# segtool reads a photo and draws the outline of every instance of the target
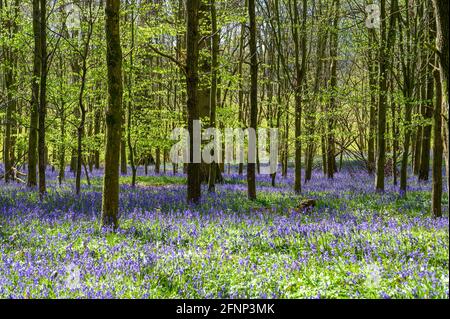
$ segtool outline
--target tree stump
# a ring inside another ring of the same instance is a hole
[[[316,200],[312,199],[304,199],[306,200],[302,200],[297,209],[300,211],[308,211],[313,209],[316,205]]]

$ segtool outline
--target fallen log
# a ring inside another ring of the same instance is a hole
[[[316,200],[314,199],[306,199],[302,200],[297,208],[297,210],[302,211],[309,211],[313,209],[316,205]]]

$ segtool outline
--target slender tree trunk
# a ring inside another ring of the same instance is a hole
[[[256,131],[257,125],[257,119],[258,107],[257,103],[258,95],[257,87],[258,83],[258,62],[256,40],[256,27],[255,0],[248,0],[249,25],[250,33],[249,46],[251,59],[250,70],[251,77],[250,104],[250,117],[249,128]],[[247,166],[248,199],[256,200],[256,184],[255,163],[249,159]],[[256,149],[256,140],[251,142],[249,137],[249,152],[251,147]],[[251,143],[254,142],[255,146]]]
[[[441,78],[439,71],[435,71],[434,75],[436,86],[436,96],[435,109],[433,115],[433,153],[432,186],[432,208],[431,206],[432,215],[437,218],[442,216],[442,194],[443,190],[442,179],[443,150],[442,137],[442,118],[441,114],[442,110],[442,101],[443,103],[442,95]]]
[[[41,11],[40,26],[40,31],[41,63],[40,93],[39,108],[39,120],[38,128],[39,126],[38,139],[38,149],[39,183],[39,192],[41,199],[46,192],[46,164],[45,151],[46,147],[45,132],[45,124],[47,108],[46,94],[47,74],[47,34],[46,29],[47,25],[47,21],[46,0],[40,0]]]
[[[210,0],[211,20],[212,46],[212,60],[211,71],[212,71],[210,95],[210,127],[215,129],[216,125],[216,115],[217,93],[217,80],[218,62],[219,40],[220,40],[219,35],[217,28],[216,7],[215,0]],[[209,167],[209,181],[208,188],[209,192],[215,192],[216,172],[216,168],[217,164],[214,160]]]
[[[294,191],[297,193],[301,193],[301,178],[302,171],[301,152],[301,140],[302,128],[301,124],[302,118],[302,93],[306,64],[306,17],[307,15],[306,0],[303,0],[302,14],[303,18],[302,24],[300,25],[297,0],[293,0],[293,8],[289,8],[293,11],[293,21],[294,25],[292,31],[294,40],[295,60],[296,77],[295,96],[295,164],[294,187]],[[300,32],[301,34],[301,43],[299,42]],[[300,63],[300,52],[302,56],[302,60]],[[298,31],[301,27],[301,32]]]
[[[377,146],[376,179],[375,184],[377,192],[384,192],[385,188],[384,174],[386,159],[386,141],[385,137],[386,131],[386,125],[387,95],[388,91],[387,80],[389,68],[389,54],[395,35],[395,23],[397,14],[396,13],[398,6],[396,0],[391,0],[391,5],[389,25],[389,30],[388,32],[387,27],[386,0],[380,0],[381,33],[379,57],[379,90],[378,113]]]
[[[86,81],[86,74],[87,70],[86,63],[87,56],[83,56],[83,63],[81,81],[81,85],[79,95],[79,106],[81,117],[80,122],[77,128],[77,156],[76,179],[76,195],[80,194],[81,188],[81,174],[83,157],[82,142],[84,134],[84,130],[86,115],[86,111],[83,100],[84,96],[84,92]]]
[[[240,26],[239,53],[239,62],[238,66],[239,84],[238,101],[239,109],[239,124],[241,124],[244,119],[244,98],[243,75],[244,52],[245,27],[245,23],[243,21]],[[238,171],[239,175],[243,175],[243,164],[241,161],[238,165]]]
[[[433,0],[433,3],[435,11],[437,32],[437,41],[436,41],[438,53],[440,70],[442,99],[442,112],[445,112],[448,120],[449,112],[449,102],[448,98],[449,90],[449,55],[450,47],[449,49],[450,42],[449,35],[450,37],[449,26],[449,5],[447,0]],[[448,140],[446,141],[447,147],[446,153],[447,165],[447,176],[448,177],[450,168],[449,165],[449,153]],[[444,130],[448,139],[450,130],[450,121],[447,120],[447,124]],[[447,178],[447,191],[450,195],[450,179]]]
[[[198,88],[199,77],[198,74],[199,48],[199,0],[187,0],[186,4],[187,12],[187,35],[186,39],[187,45],[186,70],[187,103],[188,123],[190,157],[187,166],[187,202],[196,204],[200,202],[201,194],[200,167],[201,163],[194,162],[194,153],[200,150],[194,150],[194,121],[199,121]]]
[[[135,44],[135,25],[134,10],[135,0],[131,1],[131,17],[130,21],[131,25],[131,41],[129,59],[130,67],[128,77],[128,105],[127,112],[128,110],[127,119],[127,141],[129,153],[129,159],[132,171],[132,181],[131,186],[134,187],[136,186],[136,179],[137,169],[136,164],[134,158],[134,148],[133,148],[131,135],[132,119],[133,111],[132,113],[133,103],[133,94],[132,89],[133,83],[134,61],[133,56],[134,58],[133,52]]]
[[[392,100],[391,98],[391,106],[392,128],[392,148],[393,157],[392,155],[393,163],[393,184],[396,186],[398,183],[397,165],[398,159],[398,155],[399,143],[398,139],[399,131],[398,126],[397,109],[397,105],[393,98]],[[394,90],[392,80],[391,82],[391,93]]]
[[[123,92],[122,75],[122,52],[120,42],[119,17],[120,0],[106,0],[106,4],[105,11],[106,15],[105,28],[106,32],[107,52],[106,63],[108,67],[108,106],[106,110],[106,137],[105,160],[105,169],[103,185],[102,210],[102,225],[118,228],[119,185],[120,148],[122,128],[122,96]]]
[[[368,150],[368,170],[369,174],[373,174],[375,167],[375,156],[376,134],[377,127],[376,92],[377,87],[376,78],[377,71],[376,60],[372,51],[375,51],[375,32],[373,29],[369,29],[369,51],[370,49],[369,58],[369,75],[370,97],[369,127]]]
[[[387,74],[386,55],[387,51],[386,44],[386,0],[380,0],[381,8],[380,7],[381,13],[381,33],[379,59],[379,90],[378,117],[377,144],[376,180],[376,191],[384,191],[385,186],[384,179],[385,157],[385,152],[386,144],[385,140],[386,122],[386,102],[387,80]]]
[[[317,60],[313,91],[314,97],[315,106],[310,106],[308,125],[308,148],[306,153],[307,157],[307,162],[305,174],[305,182],[311,181],[312,175],[312,171],[314,159],[315,146],[314,145],[314,135],[316,123],[316,114],[315,114],[318,109],[317,104],[321,104],[320,91],[320,86],[322,82],[323,70],[323,61],[325,54],[326,45],[327,37],[327,31],[322,31],[323,23],[318,19],[318,25],[319,31],[316,55]],[[322,17],[322,2],[318,0],[318,17]]]
[[[34,43],[33,66],[32,91],[29,134],[28,145],[28,179],[27,184],[29,187],[33,187],[37,185],[37,149],[38,127],[39,94],[39,80],[41,69],[40,26],[40,11],[39,0],[33,0],[33,29]]]
[[[419,180],[428,181],[429,177],[430,163],[430,159],[431,137],[432,126],[431,122],[433,117],[433,108],[434,86],[433,70],[430,63],[428,63],[427,72],[427,93],[426,97],[424,117],[427,122],[423,129],[422,143],[421,148],[421,156],[419,172]]]
[[[101,116],[100,111],[97,106],[95,110],[94,121],[94,133],[96,140],[98,137],[99,133],[100,135]],[[96,148],[94,151],[94,165],[95,169],[99,169],[100,167],[100,152],[97,147]]]
[[[339,8],[339,0],[335,0],[334,5],[334,13],[335,15],[333,23],[333,30],[331,34],[331,41],[330,56],[331,60],[330,73],[330,85],[331,95],[329,104],[328,119],[328,136],[327,147],[328,145],[327,154],[327,175],[329,179],[334,179],[334,174],[337,168],[336,166],[335,153],[335,136],[334,132],[335,120],[333,112],[335,111],[337,104],[337,74],[338,52],[338,48],[339,40],[338,36]]]
[[[62,141],[59,152],[59,168],[58,181],[61,186],[62,182],[65,178],[65,147],[64,143],[65,137],[66,132],[65,131],[64,105],[62,105],[62,111],[60,128],[60,132],[62,140]]]
[[[414,87],[412,76],[412,51],[411,36],[410,32],[407,32],[405,42],[403,39],[401,27],[402,25],[400,22],[400,43],[406,45],[402,45],[402,50],[407,53],[402,56],[403,80],[403,93],[405,108],[404,125],[405,129],[404,135],[403,152],[401,161],[400,182],[400,192],[404,195],[406,194],[408,173],[408,163],[410,151],[411,136],[412,134],[410,126],[412,118],[413,104],[413,85]],[[406,30],[409,30],[409,26],[410,16],[406,20]]]
[[[18,86],[17,79],[17,49],[13,47],[7,47],[4,51],[4,55],[6,55],[6,62],[4,82],[6,88],[7,96],[6,118],[5,129],[4,156],[5,172],[4,176],[6,184],[11,178],[15,179],[13,171],[15,164],[15,137],[17,130],[16,120],[15,119],[17,111],[17,90]],[[18,27],[16,21],[19,10],[19,1],[15,0],[10,6],[11,16],[8,17],[7,26],[8,24],[8,31],[10,40],[14,40],[18,31]]]

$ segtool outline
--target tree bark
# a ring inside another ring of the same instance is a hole
[[[40,27],[40,9],[39,0],[33,0],[33,30],[34,42],[33,65],[32,91],[29,134],[28,145],[28,178],[27,183],[28,187],[35,187],[37,184],[37,150],[38,128],[39,93],[39,80],[41,69]]]
[[[255,0],[248,0],[249,25],[250,33],[249,46],[251,59],[250,68],[251,79],[250,102],[250,115],[249,128],[256,131],[257,123],[257,117],[258,107],[257,103],[258,95],[257,87],[258,75],[258,62],[256,42],[256,25]],[[249,159],[247,166],[248,199],[252,200],[256,200],[256,174],[255,169],[257,165]],[[249,152],[251,147],[255,146],[251,142],[249,138]]]
[[[119,18],[120,0],[106,0],[106,5],[105,9],[106,17],[105,25],[107,48],[107,55],[106,60],[108,68],[107,72],[108,76],[108,105],[106,111],[106,138],[105,161],[105,169],[103,185],[102,208],[102,225],[117,228],[118,224],[119,190],[119,172],[120,148],[122,129],[122,97],[123,93],[122,74],[122,52],[120,42]]]
[[[134,10],[135,0],[132,0],[131,17],[130,21],[131,25],[131,35],[130,54],[129,61],[130,65],[130,69],[128,75],[128,94],[127,123],[127,139],[129,154],[129,159],[132,171],[132,181],[131,186],[135,187],[136,183],[136,179],[137,169],[134,157],[134,153],[135,151],[132,144],[131,131],[132,124],[133,94],[132,90],[133,80],[133,71],[134,65],[133,54],[135,39],[135,25]]]
[[[338,52],[338,45],[339,43],[338,38],[339,0],[335,0],[334,5],[334,13],[335,15],[333,23],[333,30],[331,36],[331,41],[330,56],[331,60],[330,73],[330,87],[331,93],[329,105],[329,109],[327,113],[328,121],[327,165],[327,175],[329,179],[333,179],[336,169],[335,152],[335,136],[334,131],[335,121],[333,112],[335,111],[337,104],[337,74]]]
[[[449,5],[447,0],[433,0],[433,3],[435,11],[437,32],[437,39],[436,41],[439,61],[441,82],[442,102],[442,110],[447,116],[447,123],[445,131],[448,139],[450,130],[450,122],[448,121],[449,111],[449,102],[448,98],[449,90],[449,49],[450,42],[449,35],[450,37],[449,26]],[[449,153],[448,140],[446,141],[447,147],[447,151],[446,155],[447,161],[447,190],[450,195],[450,180],[448,177],[450,168],[449,165]]]
[[[375,32],[373,29],[369,29],[369,75],[370,97],[369,127],[368,150],[368,162],[367,166],[369,174],[373,174],[375,167],[375,152],[376,138],[377,122],[376,91],[377,87],[376,78],[377,70],[376,59],[372,51],[375,51],[374,47],[375,45]]]
[[[46,192],[46,154],[45,124],[47,108],[46,94],[47,72],[47,34],[46,29],[47,25],[46,0],[40,0],[40,17],[40,36],[41,58],[41,67],[40,90],[39,111],[38,128],[39,126],[38,139],[38,150],[39,184],[39,192],[41,199]]]
[[[421,156],[419,172],[419,180],[428,181],[429,177],[430,163],[431,133],[432,129],[433,107],[434,85],[433,70],[431,64],[432,63],[428,63],[427,70],[427,87],[425,107],[425,111],[423,115],[427,123],[423,128],[423,132],[421,150]]]
[[[432,181],[432,208],[431,206],[432,215],[437,218],[442,216],[442,193],[443,189],[442,182],[443,148],[442,139],[442,118],[441,114],[442,110],[442,93],[441,78],[439,71],[435,71],[434,75],[436,86],[436,99],[433,117],[433,158]]]
[[[391,8],[389,26],[389,30],[387,30],[386,0],[380,0],[381,33],[379,57],[379,90],[378,113],[377,146],[376,179],[375,183],[376,191],[380,192],[384,192],[385,188],[384,174],[386,159],[386,141],[385,137],[386,131],[386,120],[387,90],[388,92],[387,79],[390,65],[388,56],[395,36],[395,23],[397,14],[395,13],[398,6],[396,0],[391,0]]]
[[[194,121],[199,121],[198,88],[199,79],[198,74],[199,48],[198,44],[199,40],[199,0],[187,0],[186,4],[187,12],[187,35],[186,40],[187,44],[186,69],[187,104],[188,125],[189,139],[189,162],[187,165],[187,202],[196,204],[200,202],[201,196],[200,163],[194,163],[194,153],[200,150],[194,150]]]
[[[217,83],[218,61],[219,42],[220,38],[218,33],[217,26],[216,7],[215,0],[210,0],[211,20],[212,46],[211,80],[210,97],[210,128],[216,128],[216,115],[217,93]],[[209,166],[209,171],[208,192],[215,192],[216,174],[217,169],[216,168],[217,164],[214,160]]]

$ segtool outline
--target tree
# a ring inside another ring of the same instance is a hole
[[[199,203],[201,196],[200,173],[200,164],[194,158],[194,152],[200,151],[194,149],[194,121],[199,121],[198,90],[198,84],[199,80],[198,73],[199,45],[198,47],[199,37],[199,0],[187,0],[186,4],[187,10],[187,27],[186,46],[187,50],[186,57],[186,77],[187,99],[187,114],[189,138],[189,162],[187,166],[187,201],[190,203]]]
[[[434,114],[434,122],[433,129],[434,133],[433,150],[434,157],[433,160],[433,177],[432,200],[432,212],[435,217],[440,217],[442,213],[441,203],[442,199],[442,143],[441,136],[442,110],[446,112],[448,118],[449,110],[448,100],[449,84],[449,33],[449,6],[447,1],[443,0],[433,0],[433,4],[435,10],[437,33],[436,43],[437,47],[437,53],[440,69],[440,78],[437,77],[437,73],[435,73],[436,91],[436,104]],[[450,187],[448,175],[449,169],[448,162],[449,156],[448,152],[449,150],[447,145],[447,190]],[[446,132],[448,137],[449,129],[449,123],[447,118],[447,127]]]
[[[384,174],[386,159],[386,116],[387,94],[388,88],[387,81],[388,73],[390,68],[388,56],[394,40],[395,32],[395,26],[396,16],[394,8],[397,8],[396,0],[392,0],[391,3],[389,30],[387,24],[386,1],[384,0],[380,0],[380,7],[381,30],[380,39],[379,64],[379,89],[378,112],[377,146],[376,179],[376,190],[383,193],[385,188]]]
[[[328,139],[327,144],[328,148],[327,153],[327,172],[329,180],[334,178],[334,172],[336,171],[335,158],[335,135],[334,131],[335,127],[335,115],[332,113],[336,110],[337,81],[338,48],[339,41],[338,36],[339,7],[339,0],[334,0],[334,9],[333,30],[331,34],[331,39],[330,56],[331,60],[330,71],[330,83],[331,95],[329,103],[328,118]]]
[[[210,0],[211,19],[212,51],[211,75],[210,104],[210,127],[215,129],[216,125],[216,115],[217,93],[217,82],[218,64],[219,42],[220,38],[219,33],[217,29],[217,20],[216,7],[215,0]],[[209,167],[208,190],[211,192],[215,192],[215,187],[217,168],[217,163],[213,160]]]
[[[13,171],[15,168],[15,142],[16,120],[15,120],[17,109],[17,90],[18,86],[17,79],[17,54],[17,50],[13,44],[4,48],[5,62],[4,86],[5,86],[7,93],[7,99],[5,131],[4,154],[5,173],[4,175],[5,183],[8,183],[13,176]],[[14,2],[9,4],[6,2],[0,6],[0,8],[5,9],[6,13],[5,17],[7,21],[1,21],[7,29],[8,33],[8,39],[12,44],[15,40],[18,29],[17,22],[19,10],[19,1],[15,0]]]
[[[292,18],[292,33],[294,42],[295,62],[296,81],[295,86],[295,167],[294,190],[297,193],[301,193],[301,172],[302,168],[301,157],[301,138],[302,128],[301,124],[302,118],[302,95],[303,85],[306,69],[306,32],[305,28],[306,24],[306,1],[303,0],[303,6],[302,10],[303,18],[302,24],[300,25],[297,0],[293,0],[293,5],[290,9]],[[300,55],[302,55],[302,59],[300,62]],[[300,32],[302,36],[300,40]]]
[[[46,0],[40,0],[40,29],[41,69],[40,84],[39,107],[38,125],[39,129],[38,134],[38,158],[39,180],[39,193],[41,197],[46,193],[46,140],[45,135],[46,127],[45,123],[47,110],[47,101],[46,99],[48,63],[47,48],[47,21]]]
[[[250,33],[249,44],[251,61],[250,66],[251,79],[250,102],[250,116],[249,129],[254,129],[256,133],[258,108],[257,102],[258,96],[257,85],[258,87],[258,62],[256,40],[256,17],[255,0],[248,0],[249,26]],[[255,168],[256,168],[254,160],[249,158],[247,166],[248,199],[256,200],[256,175]],[[256,140],[252,141],[251,134],[249,134],[249,155],[251,151],[255,154],[256,146]],[[250,151],[250,147],[255,148]]]
[[[129,58],[128,89],[127,122],[127,140],[129,152],[129,160],[131,165],[132,173],[132,187],[135,187],[136,183],[136,179],[137,169],[134,154],[135,150],[132,143],[131,131],[132,127],[133,105],[133,91],[132,93],[133,80],[134,56],[133,52],[135,48],[135,10],[134,6],[136,2],[133,0],[131,4],[131,15],[130,19],[131,29],[131,38]]]
[[[450,127],[450,123],[448,119],[449,113],[449,102],[448,98],[449,90],[449,47],[450,43],[449,26],[449,8],[448,1],[442,0],[433,0],[433,3],[435,11],[437,32],[437,36],[436,41],[438,58],[440,69],[442,104],[442,111],[446,112],[447,118],[447,124],[444,131],[446,136],[449,137]],[[450,189],[450,184],[449,173],[450,169],[449,162],[449,145],[447,144],[447,152],[446,156],[447,160],[447,189]],[[444,142],[448,143],[448,141]]]
[[[81,63],[80,86],[78,96],[78,104],[80,117],[80,121],[77,127],[77,155],[76,178],[76,194],[79,194],[81,190],[81,175],[83,160],[83,137],[85,132],[86,114],[87,112],[84,101],[84,96],[85,92],[88,68],[87,61],[90,49],[90,45],[95,21],[93,15],[92,0],[86,2],[88,12],[87,19],[88,28],[86,34],[82,35],[84,42],[81,50],[77,50]]]
[[[39,97],[39,80],[41,69],[40,24],[40,13],[39,0],[33,0],[33,30],[34,42],[33,65],[32,90],[30,121],[30,125],[28,141],[28,186],[32,187],[37,185],[37,153],[38,123]]]
[[[106,62],[108,67],[107,71],[108,79],[108,105],[105,113],[106,123],[105,170],[103,184],[102,209],[102,215],[101,220],[103,226],[113,227],[115,230],[118,226],[119,188],[119,170],[120,148],[122,129],[122,97],[123,93],[122,72],[122,52],[120,38],[119,18],[120,0],[106,0],[105,12],[106,16],[105,25],[107,48]]]
[[[442,87],[441,78],[438,71],[434,71],[434,75],[436,88],[436,99],[433,117],[433,158],[432,181],[432,205],[431,209],[433,217],[442,217],[442,165],[443,159],[442,131],[442,118],[441,114],[442,110]]]
[[[419,180],[428,181],[429,177],[430,163],[430,155],[431,141],[432,123],[434,104],[433,106],[434,88],[433,66],[432,63],[434,54],[427,54],[427,58],[425,70],[426,72],[424,85],[426,90],[426,101],[424,101],[424,109],[423,115],[426,122],[423,131],[421,150],[421,156],[419,172]],[[434,12],[430,1],[427,1],[427,17],[428,27],[427,36],[428,40],[431,40],[434,34],[435,26]]]

